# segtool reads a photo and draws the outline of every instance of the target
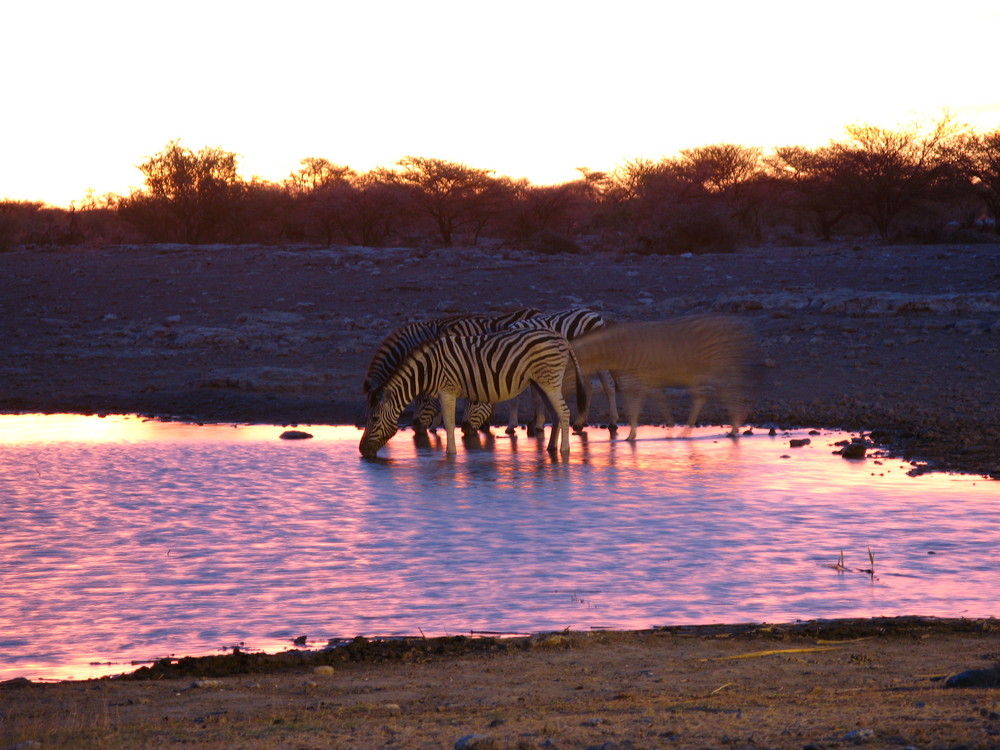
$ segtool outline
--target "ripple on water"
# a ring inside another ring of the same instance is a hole
[[[669,431],[644,427],[636,444],[608,440],[607,431],[591,429],[585,441],[574,436],[569,459],[549,456],[535,438],[499,436],[447,458],[440,440],[419,447],[408,432],[399,433],[372,462],[360,459],[354,427],[309,427],[313,440],[280,440],[281,427],[160,423],[131,417],[0,416],[0,545],[4,597],[0,598],[0,680],[16,676],[63,678],[128,671],[131,661],[210,652],[238,645],[275,651],[305,633],[313,644],[335,637],[480,631],[533,632],[548,630],[885,615],[990,616],[1000,598],[1000,484],[964,475],[906,476],[909,467],[896,460],[846,461],[831,453],[840,433],[812,435],[810,444],[792,449],[788,442],[806,433],[725,438],[720,428],[697,429],[690,439],[663,439]],[[859,572],[870,567],[869,548],[875,556],[875,577]],[[843,551],[846,573],[833,569]]]

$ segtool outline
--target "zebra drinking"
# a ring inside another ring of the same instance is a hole
[[[363,385],[370,411],[378,400],[380,390],[407,356],[420,345],[438,338],[446,333],[469,336],[502,330],[515,323],[538,314],[539,310],[532,308],[518,308],[511,311],[496,313],[478,313],[456,314],[423,321],[413,321],[394,330],[381,342],[370,363]],[[414,427],[419,431],[425,431],[440,412],[432,398],[425,398],[419,393],[414,414]]]
[[[695,425],[709,392],[715,391],[728,407],[732,426],[730,434],[737,435],[745,415],[744,387],[747,359],[752,341],[749,328],[742,322],[727,315],[687,316],[669,321],[622,323],[605,327],[574,340],[572,346],[584,374],[602,370],[610,370],[624,396],[624,406],[631,427],[627,440],[635,440],[642,403],[649,389],[676,386],[685,387],[693,399],[687,422],[688,429]]]
[[[476,336],[445,335],[435,340],[423,343],[407,355],[376,394],[359,447],[362,456],[371,457],[398,431],[398,419],[403,410],[420,394],[433,394],[439,398],[447,437],[447,453],[456,454],[455,427],[456,400],[462,396],[476,402],[493,403],[510,399],[529,386],[540,392],[554,416],[553,423],[558,423],[558,430],[553,428],[548,447],[551,452],[557,448],[557,432],[561,437],[561,454],[569,453],[569,411],[562,394],[563,379],[568,365],[572,362],[578,383],[578,393],[582,391],[582,378],[566,338],[550,330],[511,330]]]
[[[541,313],[510,324],[510,328],[523,330],[546,328],[561,334],[571,342],[575,339],[605,325],[605,320],[601,314],[585,308],[574,308],[552,313]],[[609,405],[609,430],[613,436],[617,430],[618,416],[614,383],[608,371],[599,371],[598,375]],[[491,416],[492,410],[473,404],[467,412],[463,428],[471,430],[479,429]],[[573,426],[574,431],[582,431],[588,416],[592,390],[589,378],[585,378],[584,405],[579,412]],[[542,432],[545,418],[544,405],[535,397],[535,421],[528,423],[528,436]],[[520,397],[515,397],[510,403],[507,432],[513,435],[518,424],[518,402]]]

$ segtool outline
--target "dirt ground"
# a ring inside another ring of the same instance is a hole
[[[374,348],[390,330],[410,320],[455,312],[531,306],[552,310],[585,304],[614,320],[651,320],[692,312],[729,312],[749,320],[760,339],[759,390],[748,422],[757,426],[840,428],[864,432],[921,469],[1000,475],[1000,245],[893,247],[836,243],[811,247],[751,248],[732,254],[645,257],[600,250],[560,257],[494,246],[465,249],[272,248],[164,246],[20,250],[0,254],[0,412],[138,413],[182,420],[290,424],[356,424],[364,418],[360,383]],[[144,748],[184,743],[218,748],[473,748],[920,747],[1000,747],[1000,690],[987,686],[946,689],[942,677],[1000,661],[1000,630],[995,622],[903,620],[853,624],[677,629],[635,633],[574,633],[474,646],[425,645],[334,663],[332,675],[307,660],[252,674],[199,661],[180,677],[166,669],[154,679],[0,685],[0,747]],[[673,400],[677,414],[664,414],[662,400],[643,415],[646,422],[671,421],[684,407]],[[702,416],[710,424],[726,418],[710,405]]]
[[[0,746],[22,748],[146,748],[185,745],[207,748],[479,748],[604,748],[953,748],[1000,748],[1000,675],[991,667],[1000,656],[1000,621],[889,619],[777,626],[716,626],[621,633],[606,632],[549,634],[514,640],[433,639],[391,643],[381,650],[352,643],[324,661],[321,653],[264,668],[241,656],[207,658],[166,665],[138,679],[111,679],[51,684],[0,683]]]

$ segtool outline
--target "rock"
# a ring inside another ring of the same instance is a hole
[[[329,665],[321,665],[314,668],[313,672],[317,675],[329,676],[335,674],[335,668]]]
[[[859,743],[874,738],[874,730],[867,728],[861,728],[847,732],[844,736],[844,741]]]
[[[296,440],[309,439],[314,437],[312,434],[304,431],[294,430],[286,430],[279,435],[280,439],[287,440]]]
[[[860,442],[853,442],[847,445],[839,452],[842,457],[846,459],[864,459],[866,456],[867,446],[864,442],[858,441]]]
[[[991,668],[985,669],[977,669],[967,670],[951,676],[945,680],[944,687],[949,688],[985,688],[1000,687],[1000,664]]]
[[[496,744],[493,738],[489,735],[477,734],[470,734],[462,737],[457,741],[454,746],[455,750],[495,750]]]
[[[802,447],[810,444],[812,439],[806,438],[800,439],[791,439],[789,442],[789,446],[793,448]]]
[[[222,681],[215,679],[204,679],[193,682],[190,686],[190,689],[196,689],[217,688],[222,686]]]

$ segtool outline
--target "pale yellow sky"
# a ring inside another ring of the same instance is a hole
[[[1000,6],[993,0],[938,3],[886,0],[805,3],[795,0],[686,3],[621,0],[617,3],[553,0],[476,3],[448,0],[316,3],[291,0],[268,6],[228,1],[40,0],[6,8],[0,62],[5,82],[0,143],[0,197],[41,200],[60,206],[83,199],[87,191],[126,193],[143,182],[135,166],[176,138],[192,149],[215,145],[240,154],[243,175],[281,181],[306,157],[323,157],[362,171],[414,155],[453,160],[542,184],[575,179],[577,166],[605,170],[634,157],[657,158],[687,148],[724,141],[751,146],[819,145],[842,135],[845,124],[864,122],[891,127],[917,119],[933,120],[946,108],[982,130],[1000,129],[1000,90],[993,83],[995,39],[1000,38]]]

